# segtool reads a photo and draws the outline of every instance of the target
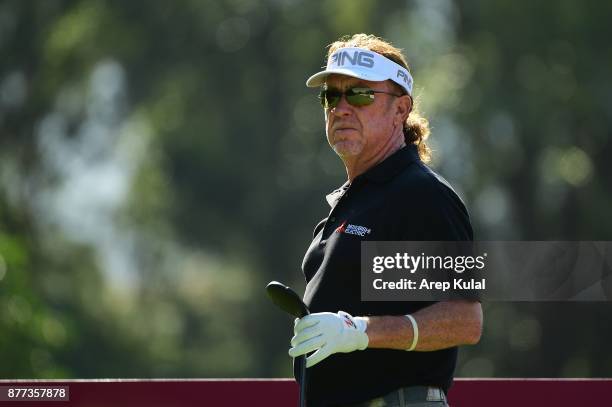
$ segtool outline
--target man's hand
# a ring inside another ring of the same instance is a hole
[[[346,353],[367,348],[369,340],[366,333],[367,323],[365,318],[354,317],[340,310],[337,314],[327,312],[310,314],[300,319],[295,319],[294,336],[291,341],[292,347],[289,351],[289,355],[294,358],[316,350],[317,351],[306,359],[306,366],[310,368],[332,354],[340,352]]]

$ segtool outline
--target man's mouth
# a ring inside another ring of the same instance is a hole
[[[335,134],[336,133],[341,132],[351,131],[355,131],[357,130],[353,127],[347,126],[339,126],[334,129]]]

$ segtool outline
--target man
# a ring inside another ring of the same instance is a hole
[[[305,256],[302,266],[307,282],[304,300],[313,314],[296,321],[289,354],[293,357],[307,354],[307,406],[446,406],[446,393],[452,382],[458,345],[478,343],[481,334],[482,314],[480,303],[474,299],[434,302],[363,302],[360,298],[360,242],[366,240],[443,241],[472,240],[472,231],[466,209],[449,184],[423,164],[429,153],[425,140],[429,132],[427,121],[413,109],[412,80],[406,61],[400,50],[379,38],[359,33],[351,38],[345,37],[329,46],[327,69],[310,77],[307,82],[308,87],[321,86],[321,102],[324,108],[327,140],[347,168],[348,182],[327,197],[331,210],[328,216],[315,227],[313,240]]]

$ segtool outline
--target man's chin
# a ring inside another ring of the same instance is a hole
[[[336,154],[342,158],[356,156],[360,154],[363,148],[362,144],[352,141],[339,141],[334,144],[333,149],[336,153]]]

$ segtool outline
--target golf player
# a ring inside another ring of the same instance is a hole
[[[425,165],[431,153],[425,141],[429,133],[428,123],[414,108],[413,79],[402,51],[376,36],[357,34],[332,43],[329,49],[326,69],[309,77],[305,85],[320,88],[320,100],[324,111],[327,141],[345,165],[348,178],[345,184],[327,196],[331,211],[314,229],[313,238],[304,258],[302,267],[307,283],[304,299],[312,314],[296,320],[289,353],[293,358],[307,354],[307,406],[447,406],[446,394],[452,383],[457,357],[457,346],[477,343],[480,338],[483,318],[480,302],[473,299],[432,302],[362,302],[360,296],[360,246],[362,241],[448,241],[473,240],[472,230],[465,206],[447,182]],[[296,377],[299,382],[299,366],[295,366]]]

